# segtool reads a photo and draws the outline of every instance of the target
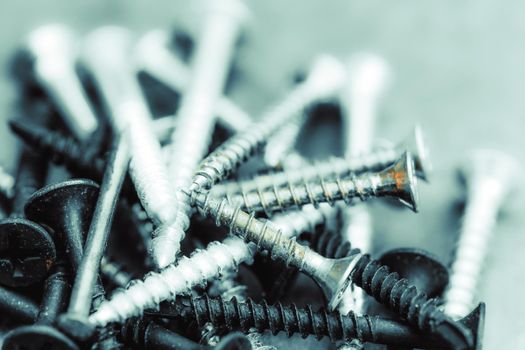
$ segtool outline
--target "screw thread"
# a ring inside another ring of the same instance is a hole
[[[323,256],[328,258],[332,258],[336,259],[345,257],[353,255],[357,253],[360,249],[353,248],[350,242],[343,239],[341,235],[330,231],[325,231],[320,234],[314,235],[312,236],[310,246],[314,250]]]
[[[460,344],[463,346],[472,344],[472,336],[467,328],[461,324],[453,321],[438,309],[438,299],[428,299],[425,293],[419,292],[417,288],[409,283],[407,279],[401,278],[396,272],[391,273],[387,267],[382,265],[376,261],[371,259],[369,255],[365,253],[357,262],[352,274],[352,281],[369,295],[373,296],[376,300],[390,308],[405,319],[419,330],[439,335],[442,340],[450,340],[451,344]]]
[[[197,250],[189,257],[184,257],[179,260],[178,265],[171,265],[159,272],[152,272],[146,275],[143,281],[137,280],[131,281],[126,290],[119,290],[115,292],[110,300],[102,303],[96,312],[90,316],[90,322],[100,325],[105,325],[110,322],[117,321],[122,321],[130,317],[140,315],[144,309],[156,307],[161,301],[174,298],[177,294],[186,293],[191,293],[192,288],[197,285],[203,285],[208,280],[227,271],[234,269],[242,262],[250,262],[253,252],[249,247],[240,240],[235,238],[228,238],[223,243],[213,242],[204,250]]]
[[[291,183],[293,184],[305,181],[309,182],[315,181],[319,178],[332,179],[339,177],[347,177],[353,174],[358,174],[369,171],[378,171],[383,169],[394,163],[399,156],[399,152],[393,149],[384,149],[361,157],[348,159],[338,158],[332,158],[327,161],[304,166],[299,169],[287,171],[278,172],[267,175],[261,175],[248,180],[236,182],[228,182],[214,186],[212,192],[215,196],[220,197],[228,195],[232,196],[251,191],[270,188],[275,186],[279,187]]]
[[[305,205],[300,210],[288,212],[276,215],[271,218],[271,222],[280,229],[284,236],[288,237],[297,236],[305,232],[314,233],[317,227],[321,226],[328,230],[336,229],[339,223],[338,210],[325,203],[321,203],[316,209],[313,205]]]
[[[377,173],[373,173],[347,178],[338,177],[334,180],[330,180],[319,176],[315,181],[309,181],[305,180],[297,183],[288,182],[282,185],[264,189],[259,188],[255,191],[249,192],[242,191],[240,195],[227,197],[231,203],[240,204],[249,212],[256,212],[263,211],[268,215],[278,211],[284,211],[291,207],[300,207],[306,204],[311,204],[315,207],[318,207],[320,203],[327,203],[332,206],[337,200],[344,200],[347,204],[351,203],[352,199],[357,197],[362,201],[375,196],[383,196],[387,194],[382,189],[384,183]]]

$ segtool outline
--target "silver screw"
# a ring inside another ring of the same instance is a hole
[[[516,160],[510,156],[496,150],[484,149],[472,152],[462,166],[460,172],[466,184],[467,190],[467,201],[461,230],[459,236],[455,258],[452,264],[450,282],[444,298],[444,307],[445,313],[453,317],[462,317],[469,313],[474,306],[478,282],[481,274],[483,265],[495,227],[497,215],[506,197],[517,183],[518,164]]]
[[[212,185],[221,180],[257,150],[282,126],[303,110],[307,106],[317,100],[330,97],[336,93],[345,79],[345,71],[340,62],[332,56],[324,55],[317,58],[306,80],[298,85],[279,103],[271,108],[256,122],[245,130],[226,142],[202,161],[194,177],[190,190],[209,190]]]
[[[413,161],[411,155],[407,152],[401,156],[397,162],[388,168],[376,173],[367,173],[357,176],[342,178],[336,176],[336,180],[327,180],[321,177],[311,182],[304,181],[297,184],[289,184],[251,192],[244,192],[239,196],[227,197],[229,202],[240,205],[249,212],[263,211],[269,215],[276,211],[283,211],[291,207],[300,207],[306,204],[316,205],[325,202],[331,205],[340,200],[350,203],[352,199],[358,198],[363,201],[372,197],[382,197],[387,196],[395,198],[413,210],[417,212],[417,203],[416,180],[413,168]]]
[[[110,26],[100,28],[89,34],[85,42],[84,59],[95,76],[98,86],[102,91],[109,109],[114,128],[126,137],[130,148],[131,158],[129,171],[141,203],[152,220],[159,226],[154,234],[160,234],[167,231],[174,232],[170,226],[175,220],[177,212],[177,202],[174,189],[169,180],[167,168],[162,158],[160,145],[154,133],[150,115],[136,79],[129,57],[132,37],[129,31],[119,27]],[[173,237],[172,254],[177,253],[179,239]]]
[[[152,250],[155,263],[159,268],[163,268],[174,261],[182,238],[189,226],[190,206],[185,195],[180,193],[180,189],[186,189],[191,185],[192,177],[199,163],[207,151],[215,120],[215,106],[222,93],[235,43],[243,22],[247,15],[247,10],[242,2],[238,0],[223,0],[215,2],[211,2],[205,20],[205,24],[197,46],[192,65],[192,77],[191,82],[183,96],[177,116],[177,127],[172,134],[171,155],[168,163],[170,178],[175,188],[178,206],[175,220],[168,230],[158,232],[152,242]]]
[[[269,139],[265,149],[264,160],[267,165],[274,168],[279,167],[284,167],[287,163],[291,163],[293,158],[298,156],[301,158],[294,150],[296,141],[306,119],[305,113],[300,113],[281,128]]]
[[[169,38],[168,32],[159,29],[151,31],[142,36],[138,42],[134,54],[137,68],[148,73],[174,90],[183,93],[191,83],[191,72],[189,67],[171,52],[168,46]],[[230,130],[236,132],[243,130],[252,122],[251,117],[237,105],[225,96],[220,96],[217,102],[216,109],[219,122]]]
[[[431,167],[428,157],[428,153],[425,146],[422,130],[416,126],[408,138],[393,149],[382,149],[366,155],[348,159],[338,158],[333,158],[327,161],[308,165],[301,166],[299,170],[294,170],[274,173],[269,175],[261,175],[249,180],[234,182],[227,182],[215,185],[211,190],[214,196],[218,197],[238,195],[242,193],[284,185],[288,183],[298,183],[304,181],[314,181],[319,177],[330,179],[336,178],[335,173],[343,177],[368,171],[376,171],[381,170],[397,161],[402,152],[408,150],[413,156],[415,168],[417,176],[423,179],[428,179]]]
[[[308,248],[297,243],[293,240],[283,236],[281,232],[272,225],[255,218],[254,214],[249,214],[234,206],[230,205],[225,198],[221,201],[210,197],[209,193],[193,192],[191,195],[192,203],[198,207],[204,215],[209,215],[215,219],[217,225],[223,225],[229,228],[232,233],[241,237],[247,241],[254,242],[258,251],[267,250],[272,258],[282,261],[287,265],[293,266],[306,273],[315,280],[322,289],[329,303],[329,307],[333,310],[339,303],[342,295],[350,283],[349,276],[361,253],[340,259],[331,259],[325,258]]]
[[[68,27],[58,24],[51,24],[40,27],[31,33],[27,41],[27,48],[35,60],[35,74],[39,82],[45,90],[56,103],[67,126],[79,140],[84,141],[96,130],[98,123],[85,92],[75,71],[75,67],[78,56],[77,39]]]
[[[388,83],[390,73],[388,63],[381,57],[368,53],[361,53],[352,56],[348,61],[349,78],[341,96],[346,136],[345,158],[362,155],[372,152],[375,130],[377,104]],[[343,218],[344,222],[342,235],[347,241],[351,242],[352,246],[364,252],[369,252],[372,244],[372,218],[366,206],[361,205],[343,210]],[[339,311],[346,315],[351,310],[359,314],[365,314],[365,299],[364,292],[360,289],[350,288],[343,298]]]
[[[323,225],[328,230],[336,230],[338,211],[326,203],[320,203],[316,209],[313,205],[305,205],[300,210],[292,211],[272,216],[271,221],[275,226],[279,228],[285,237],[292,237],[297,236],[304,232],[314,232],[317,225]]]
[[[205,250],[197,250],[189,257],[182,257],[176,265],[172,264],[159,272],[149,272],[142,281],[138,280],[131,281],[126,290],[115,291],[110,300],[102,303],[96,312],[91,315],[89,319],[91,323],[103,326],[111,322],[121,322],[130,317],[141,315],[145,309],[155,307],[162,301],[174,299],[176,295],[192,292],[192,288],[199,285],[204,285],[207,281],[235,268],[240,264],[244,262],[250,263],[254,252],[253,247],[236,238],[227,238],[223,243],[217,242],[210,243]]]

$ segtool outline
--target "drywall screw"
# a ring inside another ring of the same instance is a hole
[[[129,319],[121,329],[121,336],[126,342],[129,345],[143,349],[156,350],[168,349],[189,350],[252,350],[249,342],[244,335],[237,333],[233,333],[225,336],[220,343],[213,347],[198,344],[161,326],[153,321],[142,319]]]
[[[0,311],[4,317],[18,321],[25,324],[33,323],[37,319],[38,311],[38,306],[31,300],[24,296],[18,294],[3,287],[0,287]]]
[[[250,156],[262,147],[269,137],[306,107],[316,101],[330,97],[335,94],[346,77],[344,69],[339,61],[330,55],[320,55],[315,61],[306,80],[296,85],[282,101],[268,109],[258,121],[248,127],[243,132],[239,133],[222,145],[203,160],[195,174],[190,190],[208,190],[217,182],[221,180]]]
[[[171,228],[177,214],[177,202],[174,189],[168,178],[168,170],[162,159],[160,144],[153,131],[151,123],[152,118],[143,97],[130,60],[128,56],[131,51],[131,33],[123,28],[109,26],[100,28],[91,33],[86,40],[84,57],[90,69],[94,75],[108,105],[114,129],[120,134],[127,138],[131,155],[131,160],[129,168],[130,175],[134,183],[137,194],[143,206],[150,217],[158,227],[155,235],[163,235],[168,231],[172,239],[170,246],[174,258],[180,247],[179,243],[183,236],[178,237],[179,232]]]
[[[205,296],[188,299],[180,299],[174,302],[161,304],[160,310],[147,315],[152,317],[173,318],[196,321],[198,327],[202,327],[209,322],[223,331],[237,330],[247,332],[253,328],[260,332],[269,331],[275,335],[282,331],[289,337],[298,332],[303,338],[313,335],[318,341],[327,335],[331,341],[348,340],[355,338],[380,344],[407,345],[418,348],[443,348],[443,343],[436,343],[430,338],[417,332],[413,328],[402,322],[377,316],[357,315],[351,312],[346,315],[341,315],[338,311],[328,312],[323,309],[316,311],[310,306],[300,308],[293,304],[285,305],[278,303],[269,306],[264,299],[260,304],[250,299],[239,301],[235,298],[227,300],[220,297],[212,298]]]
[[[505,199],[517,182],[519,165],[513,157],[499,151],[488,149],[480,149],[470,153],[460,169],[460,173],[466,185],[467,191],[467,201],[462,225],[457,244],[455,258],[452,263],[450,282],[444,298],[444,306],[445,312],[453,317],[462,317],[471,310],[474,305],[478,284],[482,270],[483,264],[489,248],[489,243],[495,229],[497,214],[505,203]]]
[[[103,326],[111,322],[121,322],[128,318],[140,315],[145,309],[154,307],[164,300],[174,298],[177,294],[191,293],[192,287],[205,284],[207,280],[214,278],[222,273],[233,269],[243,262],[251,262],[254,249],[237,238],[228,238],[223,243],[211,242],[205,250],[197,250],[189,257],[182,257],[176,265],[172,264],[158,272],[150,272],[145,276],[143,281],[137,280],[131,282],[125,290],[115,292],[110,300],[101,304],[96,312],[90,315],[89,321],[94,324]]]
[[[242,1],[236,0],[223,0],[209,4],[204,22],[204,27],[197,45],[192,62],[192,79],[182,98],[179,109],[176,114],[177,122],[177,127],[172,134],[171,141],[171,150],[168,162],[170,178],[176,190],[178,212],[175,219],[169,230],[158,231],[154,236],[151,247],[156,266],[162,268],[174,262],[178,248],[189,226],[189,214],[190,208],[185,195],[180,193],[180,189],[189,187],[198,164],[207,152],[215,122],[215,106],[221,95],[226,80],[232,54],[242,23],[246,18],[248,13]]]
[[[226,197],[230,203],[239,204],[249,212],[263,211],[269,215],[276,211],[283,211],[291,207],[300,207],[306,204],[311,204],[315,206],[323,202],[333,205],[336,201],[343,200],[349,204],[356,198],[364,201],[372,197],[394,197],[417,213],[418,198],[416,187],[416,179],[413,167],[413,161],[411,155],[406,151],[396,163],[378,173],[366,173],[361,175],[344,178],[337,177],[336,180],[329,180],[319,177],[316,181],[293,184],[289,183],[285,185],[264,190],[260,190],[242,194],[234,197]]]
[[[215,219],[217,225],[222,225],[229,228],[230,232],[241,237],[247,241],[255,243],[258,251],[267,250],[273,258],[295,267],[311,276],[322,289],[332,310],[338,305],[343,294],[351,282],[362,288],[365,292],[400,315],[419,330],[431,333],[450,344],[459,348],[470,346],[472,342],[472,336],[467,329],[446,316],[438,309],[436,300],[428,298],[405,279],[399,278],[398,273],[390,273],[387,267],[370,258],[367,254],[363,255],[359,253],[349,257],[338,259],[328,259],[297,243],[293,240],[285,237],[271,226],[255,218],[253,213],[249,214],[234,206],[230,205],[226,199],[219,201],[207,194],[192,192],[191,197],[192,204],[199,208],[204,215],[208,215]]]
[[[334,174],[338,174],[345,177],[354,174],[358,174],[369,171],[379,171],[391,165],[398,160],[401,153],[407,150],[413,155],[415,168],[416,173],[418,177],[423,179],[428,178],[429,167],[430,167],[421,129],[416,127],[413,134],[404,142],[394,149],[384,149],[378,150],[368,155],[348,159],[338,158],[333,158],[327,161],[314,164],[302,165],[299,169],[288,171],[278,172],[267,175],[260,175],[249,180],[244,180],[232,182],[226,182],[215,185],[211,190],[214,196],[218,197],[239,195],[240,193],[270,188],[274,186],[280,186],[289,183],[297,183],[305,181],[313,181],[320,177],[329,179],[335,178]]]
[[[148,73],[174,90],[183,93],[191,83],[191,70],[187,65],[169,50],[169,33],[163,30],[157,29],[144,34],[139,40],[134,51],[136,64],[139,69]],[[225,96],[222,96],[218,98],[215,110],[218,115],[218,122],[233,132],[237,132],[245,129],[252,121],[251,117],[238,106]],[[170,118],[172,123],[174,118]]]
[[[95,182],[84,179],[74,179],[46,186],[33,194],[29,199],[25,207],[26,218],[51,228],[55,235],[55,242],[65,241],[65,251],[68,256],[71,267],[73,271],[77,271],[83,256],[84,236],[88,229],[95,206],[99,190],[99,186]]]
[[[67,313],[60,316],[60,324],[67,326],[69,334],[76,334],[78,327],[88,323],[87,319],[89,315],[92,303],[92,297],[98,275],[99,268],[107,243],[119,194],[127,169],[129,161],[129,154],[126,140],[117,138],[114,143],[100,192],[85,242],[83,256],[77,272],[71,295]]]
[[[29,36],[27,43],[27,49],[34,62],[34,70],[37,80],[54,102],[68,127],[79,140],[86,141],[92,133],[96,130],[98,123],[85,92],[75,71],[75,67],[78,56],[77,40],[69,28],[59,24],[50,24],[34,30]]]
[[[11,198],[13,195],[14,181],[14,177],[5,170],[4,167],[0,166],[0,192],[4,194],[7,198]]]
[[[71,340],[52,326],[58,315],[66,306],[67,298],[71,287],[64,267],[57,263],[56,269],[47,279],[45,284],[43,301],[35,324],[16,328],[10,331],[6,336],[2,345],[2,349],[6,350],[27,349],[58,349],[77,350],[80,348]]]

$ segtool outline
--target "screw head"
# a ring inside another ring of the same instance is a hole
[[[381,264],[388,266],[390,270],[399,273],[400,276],[407,279],[421,291],[431,298],[440,296],[448,284],[449,278],[449,274],[446,266],[439,261],[434,255],[422,249],[410,248],[402,248],[387,251],[378,259]]]
[[[485,303],[481,302],[472,312],[463,318],[458,321],[465,325],[469,328],[474,339],[474,344],[472,348],[474,350],[481,350],[484,331],[485,317],[485,312],[486,308]]]
[[[56,259],[56,251],[54,243],[51,237],[47,231],[39,225],[29,220],[23,219],[8,219],[0,222],[0,284],[11,287],[19,287],[28,286],[41,281],[47,276]]]
[[[7,333],[4,339],[2,349],[7,350],[16,350],[20,349],[35,350],[79,350],[79,347],[71,340],[57,330],[51,327],[43,325],[32,325],[17,328]]]

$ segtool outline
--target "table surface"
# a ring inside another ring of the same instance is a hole
[[[460,222],[457,204],[464,198],[464,190],[457,181],[455,170],[466,152],[476,147],[492,147],[508,152],[523,162],[525,99],[522,95],[525,87],[525,49],[521,39],[525,33],[525,3],[518,1],[500,2],[495,0],[422,2],[415,0],[392,2],[372,0],[364,1],[330,1],[269,0],[247,2],[254,15],[246,30],[246,39],[237,55],[240,76],[231,93],[233,99],[255,116],[285,92],[295,71],[306,66],[317,53],[332,53],[343,59],[358,51],[370,51],[384,56],[391,65],[394,79],[379,111],[378,136],[397,141],[417,122],[422,124],[428,137],[434,170],[430,184],[420,183],[421,210],[418,214],[378,204],[373,205],[375,241],[375,252],[380,253],[393,247],[414,246],[426,249],[449,262]],[[194,31],[198,26],[187,2],[162,0],[154,3],[137,1],[72,1],[62,2],[47,0],[28,2],[5,0],[0,13],[0,67],[5,67],[15,48],[36,25],[54,21],[70,24],[81,34],[100,24],[114,23],[128,26],[140,33],[152,28],[178,26]],[[524,191],[518,186],[500,218],[480,288],[480,299],[488,302],[484,348],[525,349],[525,304],[520,300],[524,292],[522,274],[525,264],[521,249],[525,242],[522,226],[524,216],[519,214],[525,203]],[[0,126],[0,163],[12,171],[14,164],[16,143],[3,122]],[[0,106],[2,119],[10,116],[16,94],[4,68],[0,80]],[[295,339],[291,348],[317,345],[315,341]]]

